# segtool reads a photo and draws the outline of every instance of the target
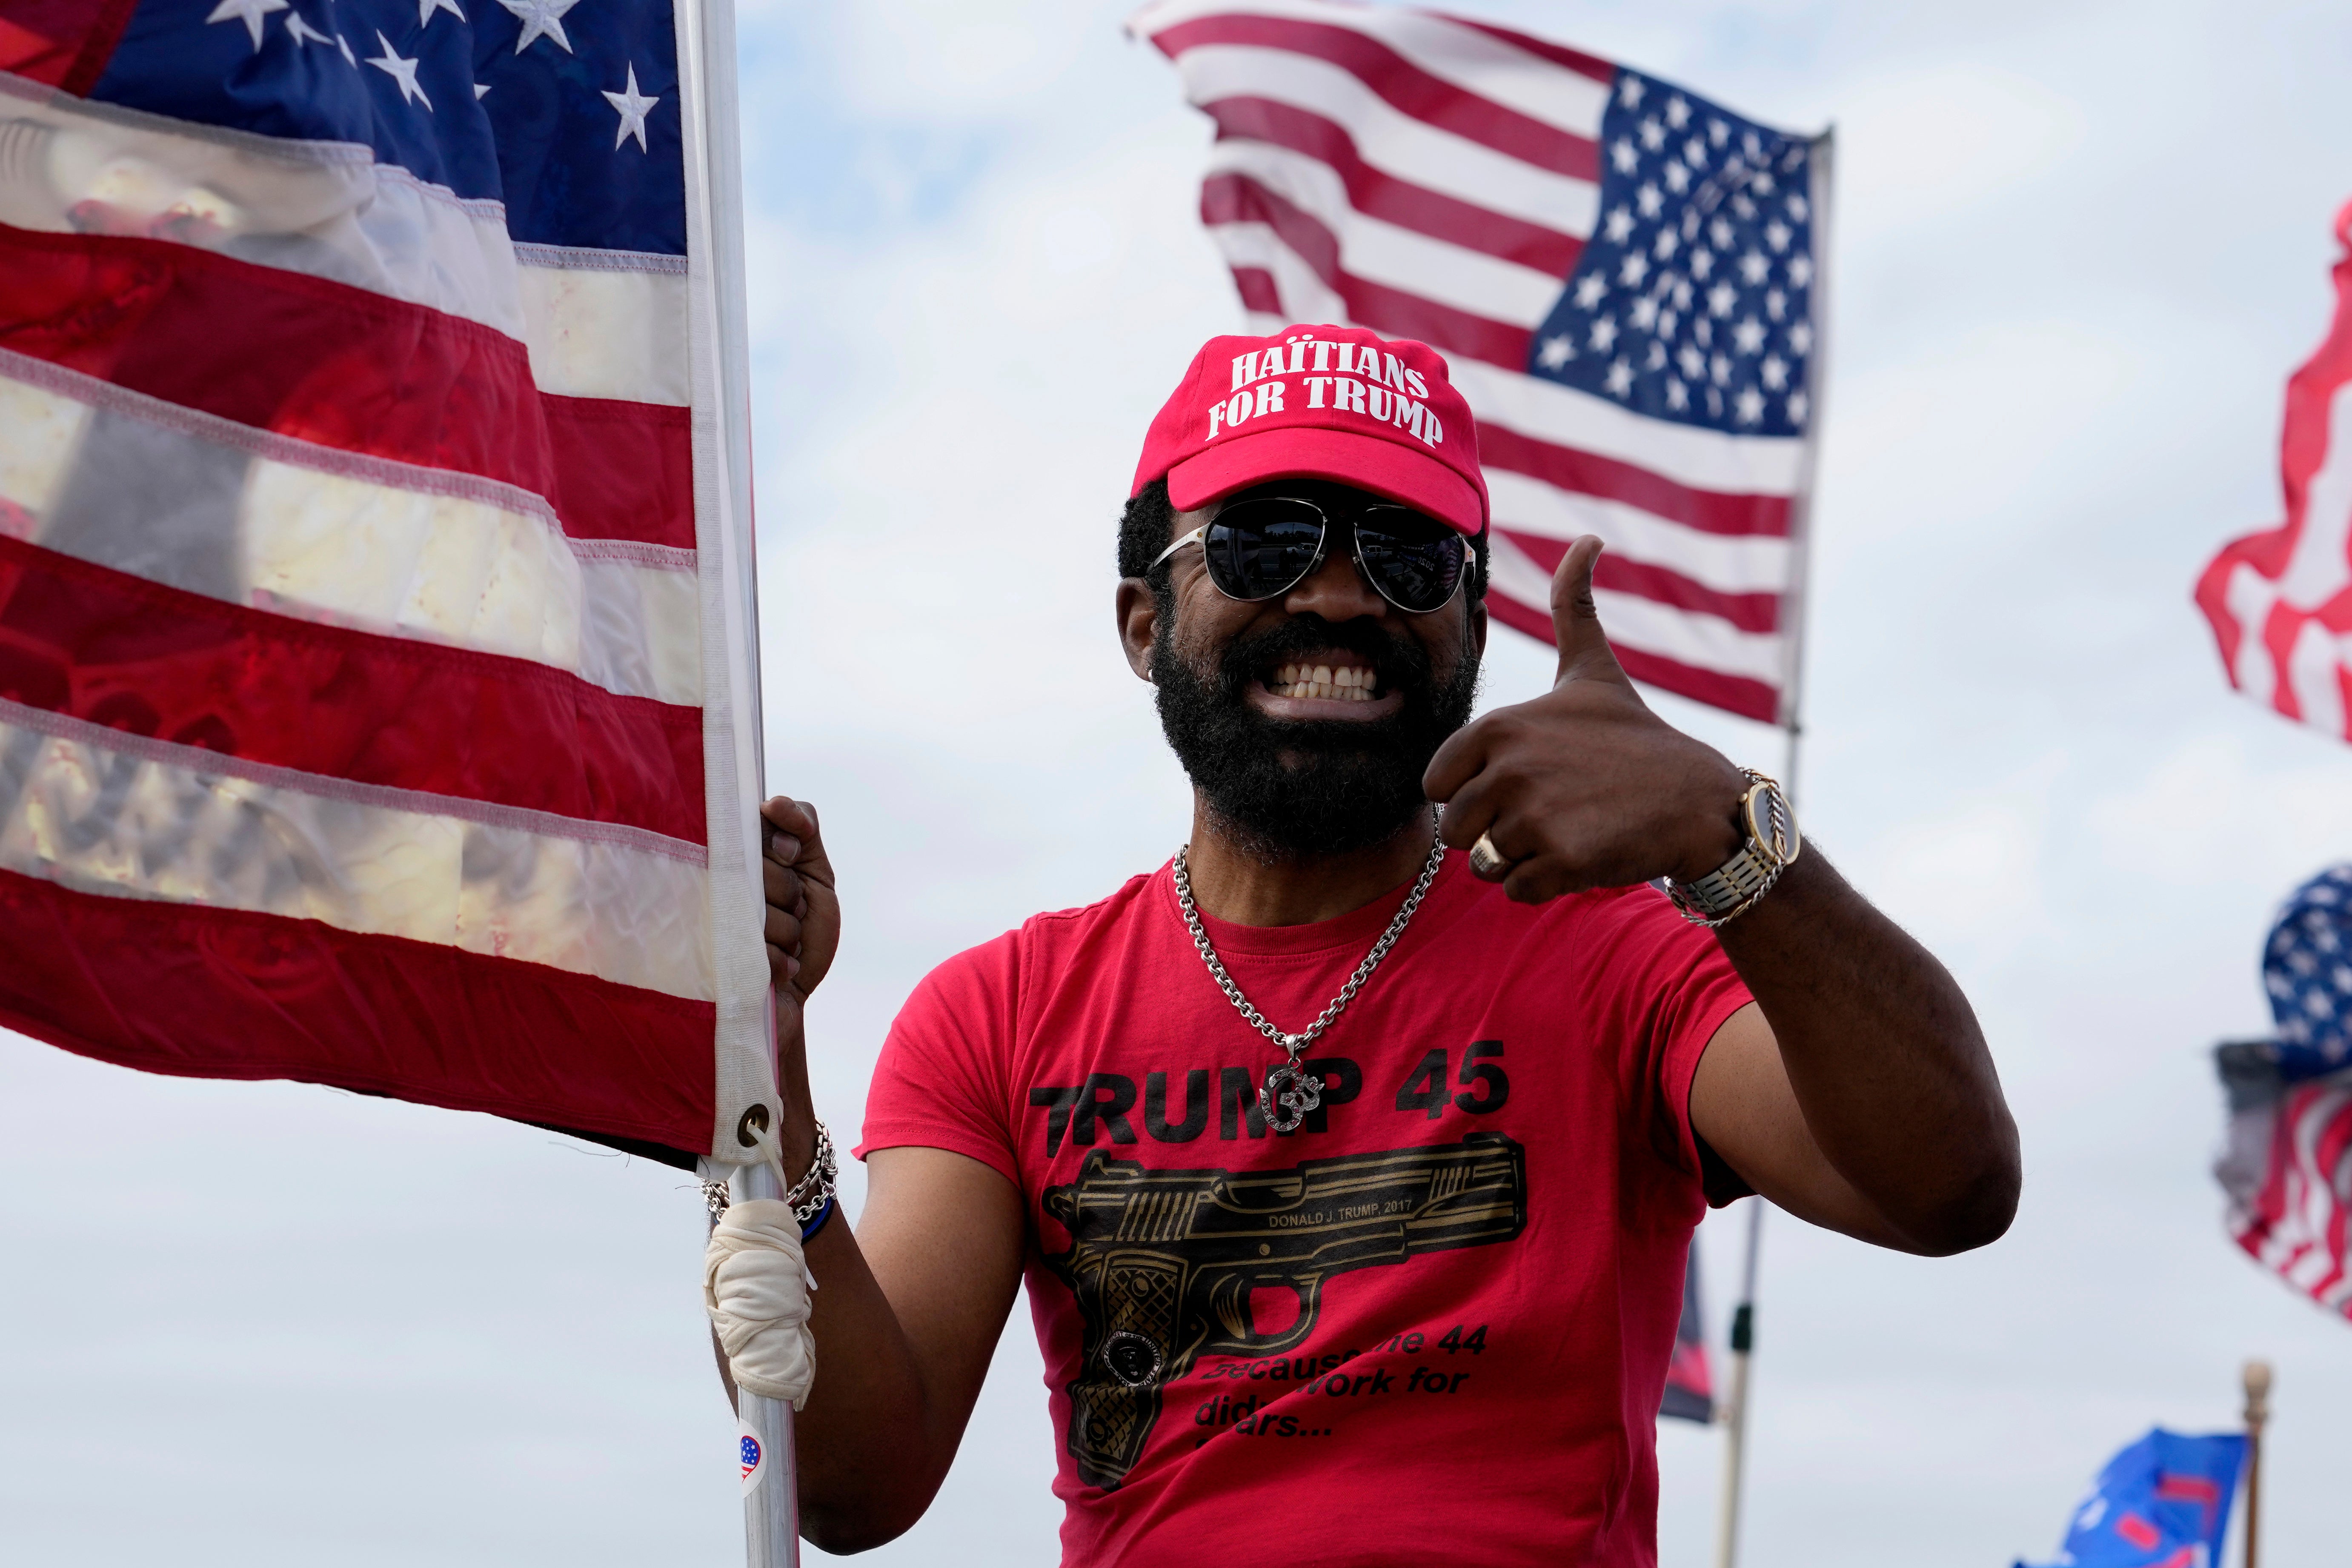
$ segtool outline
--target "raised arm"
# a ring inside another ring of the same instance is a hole
[[[994,1169],[962,1155],[923,1147],[877,1151],[867,1162],[868,1194],[855,1232],[839,1214],[807,1245],[808,1268],[820,1286],[812,1300],[816,1378],[796,1428],[803,1534],[819,1547],[837,1554],[870,1549],[900,1535],[922,1515],[945,1476],[976,1399],[1018,1285],[1025,1226],[1017,1189]],[[796,1179],[814,1157],[814,1119],[804,1056],[804,1004],[829,968],[839,939],[839,903],[813,807],[780,796],[762,809],[774,830],[768,850],[766,940],[777,997],[783,1142],[789,1173]]]
[[[1755,1189],[1802,1216],[1885,1246],[1927,1254],[1954,1253],[1996,1240],[2013,1216],[2021,1180],[2018,1139],[1973,1010],[1941,963],[1853,890],[1810,846],[1769,894],[1717,934],[1758,1005],[1727,1020],[1703,1056],[1690,1101],[1694,1130]],[[1510,865],[1499,877],[1512,899],[1537,903],[1576,889],[1703,877],[1734,856],[1743,840],[1734,819],[1746,778],[1716,751],[1668,726],[1644,705],[1608,648],[1590,588],[1601,542],[1587,536],[1571,546],[1554,578],[1552,605],[1560,664],[1553,690],[1467,725],[1439,750],[1423,780],[1430,799],[1445,802],[1442,837],[1466,848],[1484,833]]]

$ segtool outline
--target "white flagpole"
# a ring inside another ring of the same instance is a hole
[[[1794,557],[1790,635],[1783,690],[1784,757],[1780,781],[1793,807],[1798,795],[1804,634],[1810,598],[1811,522],[1828,355],[1826,301],[1829,296],[1830,194],[1833,158],[1833,126],[1814,141],[1809,163],[1815,274],[1812,296],[1815,341],[1808,363],[1808,417],[1801,480],[1792,502],[1790,541]],[[1758,1195],[1748,1212],[1740,1300],[1735,1310],[1728,1338],[1731,1359],[1723,1414],[1726,1439],[1717,1519],[1716,1568],[1736,1568],[1748,1447],[1751,1363],[1755,1342],[1757,1283],[1765,1200]]]
[[[755,802],[764,795],[755,542],[752,509],[750,372],[734,0],[682,0],[680,77],[694,74],[696,122],[688,127],[688,157],[699,149],[701,168],[689,171],[689,192],[699,186],[705,225],[693,238],[706,243],[712,292],[719,447],[724,483],[717,500],[725,509],[730,621],[731,686],[750,726],[748,757],[739,751],[739,767]],[[738,1389],[743,1460],[754,1467],[743,1477],[747,1568],[798,1568],[797,1468],[793,1408],[789,1403]],[[782,1198],[775,1172],[763,1161],[737,1167],[733,1185],[740,1198]],[[770,1082],[774,1083],[775,1033],[772,998],[765,1012]],[[753,822],[751,844],[761,842]]]

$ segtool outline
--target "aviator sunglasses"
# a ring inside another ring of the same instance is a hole
[[[1152,571],[1190,544],[1201,543],[1210,581],[1226,597],[1245,603],[1280,597],[1321,568],[1336,525],[1350,534],[1352,556],[1361,575],[1384,599],[1403,612],[1423,616],[1444,607],[1460,588],[1470,553],[1468,540],[1457,531],[1415,509],[1380,500],[1346,510],[1294,494],[1243,494],[1225,503],[1210,521],[1176,540],[1152,562]]]

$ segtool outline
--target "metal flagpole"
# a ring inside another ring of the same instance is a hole
[[[694,33],[691,58],[679,63],[698,75],[698,137],[715,330],[719,442],[725,480],[724,500],[730,525],[726,537],[735,601],[728,606],[751,641],[746,667],[735,671],[751,724],[749,778],[755,798],[764,797],[763,738],[758,647],[757,580],[752,503],[750,374],[736,35],[733,0],[688,0],[678,14]],[[790,1404],[738,1388],[748,1568],[799,1568],[794,1413]],[[777,1174],[764,1161],[737,1167],[731,1186],[740,1198],[782,1198]],[[779,1082],[772,997],[765,1014],[772,1082]]]
[[[1790,631],[1783,689],[1784,754],[1780,781],[1792,808],[1798,800],[1804,633],[1810,597],[1811,513],[1821,430],[1828,347],[1825,302],[1829,297],[1830,196],[1833,147],[1833,126],[1813,142],[1809,162],[1814,259],[1814,351],[1808,363],[1809,416],[1800,483],[1790,507],[1791,604],[1787,606]],[[1734,1311],[1729,1336],[1731,1362],[1722,1417],[1727,1429],[1717,1518],[1716,1568],[1736,1568],[1748,1444],[1748,1426],[1762,1220],[1768,1205],[1760,1195],[1754,1199],[1748,1214],[1740,1300]]]
[[[2272,1369],[2265,1361],[2251,1360],[2244,1364],[2242,1374],[2247,1448],[2242,1568],[2259,1568],[2259,1532],[2263,1437],[2268,1416],[2268,1397],[2272,1384]]]
[[[738,1387],[738,1413],[746,1440],[743,1459],[752,1468],[745,1473],[744,1504],[748,1568],[799,1568],[794,1413],[791,1404]],[[763,1161],[739,1168],[734,1186],[740,1198],[782,1198],[784,1194],[772,1168]]]

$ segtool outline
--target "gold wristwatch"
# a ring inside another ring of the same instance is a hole
[[[1761,899],[1801,852],[1801,838],[1788,798],[1777,782],[1752,769],[1741,770],[1750,785],[1738,803],[1738,821],[1747,838],[1742,847],[1717,870],[1686,883],[1665,879],[1665,891],[1678,911],[1694,923],[1713,930],[1739,916]]]

